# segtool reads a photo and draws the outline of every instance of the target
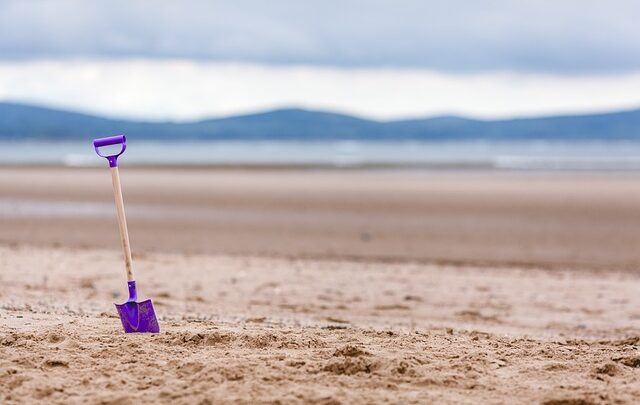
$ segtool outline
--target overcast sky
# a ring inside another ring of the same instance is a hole
[[[535,1],[463,0],[432,1],[422,0],[320,0],[149,1],[123,0],[0,0],[0,98],[62,106],[112,115],[159,119],[189,119],[293,105],[338,110],[381,119],[447,113],[492,117],[601,110],[640,106],[638,83],[640,72],[640,1],[539,0]]]

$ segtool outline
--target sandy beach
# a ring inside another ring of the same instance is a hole
[[[137,276],[142,295],[153,298],[163,331],[157,335],[124,335],[112,303],[124,300],[125,282],[108,170],[104,169],[38,168],[0,168],[0,403],[8,403],[283,403],[526,403],[557,404],[634,403],[640,390],[640,175],[567,175],[329,170],[152,169],[122,167],[121,173]]]

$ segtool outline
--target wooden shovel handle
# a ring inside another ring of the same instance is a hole
[[[127,278],[128,281],[134,281],[134,275],[132,267],[132,261],[131,252],[128,233],[121,187],[118,169],[117,165],[116,167],[111,167],[112,182],[117,213],[117,218],[121,240],[122,247],[124,255]]]

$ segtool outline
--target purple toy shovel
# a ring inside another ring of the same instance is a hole
[[[115,305],[120,316],[123,327],[126,333],[138,332],[141,333],[159,333],[159,326],[152,303],[150,299],[141,302],[137,302],[137,294],[132,265],[132,260],[122,194],[119,175],[117,164],[117,158],[126,150],[126,137],[122,135],[97,139],[93,141],[95,150],[98,155],[107,159],[111,170],[112,182],[114,193],[117,212],[117,217],[124,256],[128,285],[129,297],[126,303]],[[121,149],[118,153],[110,155],[101,153],[100,148],[111,145],[121,145]]]

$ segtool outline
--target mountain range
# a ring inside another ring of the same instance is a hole
[[[0,140],[77,140],[122,133],[142,139],[159,140],[333,140],[341,139],[366,140],[528,140],[640,140],[640,109],[606,113],[497,120],[482,120],[451,116],[445,116],[417,119],[389,121],[375,121],[336,113],[298,109],[281,109],[260,113],[209,119],[191,122],[148,122],[107,118],[81,113],[23,104],[5,102],[0,104]]]

